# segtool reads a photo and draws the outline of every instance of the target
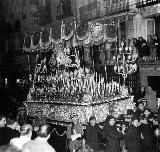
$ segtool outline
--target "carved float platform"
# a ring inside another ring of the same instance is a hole
[[[104,122],[108,114],[112,114],[111,113],[116,117],[121,114],[126,114],[128,108],[129,109],[134,109],[134,105],[132,96],[127,96],[119,97],[119,96],[112,99],[109,99],[97,102],[89,103],[66,102],[50,101],[45,101],[39,100],[41,101],[30,100],[25,102],[25,103],[27,110],[29,116],[32,117],[36,116],[36,111],[38,110],[42,110],[43,114],[44,115],[46,119],[48,119],[52,121],[56,121],[65,123],[71,122],[71,116],[73,113],[77,113],[79,118],[80,122],[85,125],[88,121],[90,116],[94,115],[96,118],[98,123],[103,122]]]

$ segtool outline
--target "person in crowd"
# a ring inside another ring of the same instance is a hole
[[[147,44],[148,48],[146,54],[147,52],[146,56],[150,56],[150,54],[152,58],[156,57],[156,53],[155,55],[156,52],[153,52],[153,39],[151,35],[148,35],[147,38]]]
[[[22,150],[23,145],[29,141],[31,140],[32,132],[32,126],[29,124],[23,124],[25,125],[21,126],[20,131],[20,137],[11,139],[10,144],[16,147],[17,149]]]
[[[89,119],[89,123],[86,128],[86,144],[90,146],[91,149],[93,149],[93,151],[96,151],[100,149],[99,141],[98,137],[100,137],[97,135],[102,135],[102,131],[100,127],[96,124],[96,118],[93,116],[92,115]]]
[[[5,127],[6,123],[6,116],[4,115],[0,115],[0,131],[1,133],[1,128]]]
[[[20,135],[19,131],[20,127],[14,118],[10,117],[8,118],[7,119],[7,126],[2,128],[0,134],[0,139],[1,137],[0,144],[0,145],[4,145],[9,144],[11,139],[17,137],[21,136]]]
[[[105,125],[103,129],[104,136],[106,139],[106,152],[121,152],[120,140],[123,139],[124,136],[123,136],[125,128],[124,127],[120,133],[119,129],[118,131],[115,125],[115,118],[113,116],[109,115],[108,115],[106,119]]]
[[[34,118],[32,122],[33,132],[33,137],[34,139],[37,135],[37,131],[39,130],[39,127],[47,123],[46,122],[46,121],[44,117],[43,118],[43,114],[42,110],[37,109],[39,110],[35,111],[37,112],[37,114],[35,118]]]
[[[151,111],[151,112],[155,113],[158,112],[158,108],[157,103],[158,105],[156,95],[156,91],[153,91],[151,87],[152,86],[148,86],[148,89],[146,93],[145,98],[147,101],[147,106]]]
[[[138,42],[137,38],[133,38],[133,47],[132,45],[133,54],[137,53],[136,54],[139,52],[138,51]]]
[[[140,91],[139,91],[137,96],[137,100],[141,99],[145,97],[146,91],[144,86],[141,86]]]
[[[129,95],[134,96],[135,95],[132,87],[129,87],[128,90]]]
[[[157,131],[157,127],[160,131],[160,121],[157,121],[159,120],[155,118],[155,117],[154,115],[153,119],[152,123],[153,121],[152,131],[154,135],[153,138],[153,148],[154,150],[152,151],[157,152],[160,148],[160,132],[157,134],[159,134],[157,137],[156,133],[157,135],[156,131],[157,133],[156,129]]]
[[[143,115],[144,111],[144,107],[145,109],[144,104],[143,102],[139,102],[138,105],[138,106],[135,112],[134,116],[138,118],[139,118]]]
[[[83,131],[83,127],[81,123],[79,121],[78,116],[77,114],[73,114],[72,117],[73,122],[67,126],[67,131],[66,135],[67,133],[67,137],[69,140],[69,146],[70,152],[75,152],[76,149],[81,145],[82,141],[80,138],[82,138],[83,134],[84,134]]]
[[[159,42],[160,44],[159,39],[156,34],[155,36],[154,34],[153,39],[153,52],[155,55],[155,57],[160,57],[159,46]]]
[[[27,123],[27,117],[26,110],[24,106],[23,106],[18,109],[17,120],[18,124],[21,126]]]
[[[40,126],[38,132],[38,137],[33,140],[30,141],[25,144],[24,145],[22,149],[22,152],[55,152],[55,149],[47,142],[50,137],[50,135],[52,132],[53,131],[50,125],[45,125],[47,124]]]
[[[150,110],[146,108],[144,111],[144,114],[141,119],[141,123],[140,128],[142,135],[143,139],[142,137],[142,151],[147,152],[153,152],[153,135],[151,121],[150,123],[151,117],[150,118],[151,113]]]
[[[141,152],[141,134],[139,130],[139,122],[138,118],[134,117],[132,117],[131,124],[129,127],[125,136],[125,144],[126,148],[128,151],[129,152]]]
[[[144,37],[138,37],[137,47],[138,49],[139,57],[141,58],[145,56],[146,56],[147,52],[146,54],[147,50],[147,43],[145,39],[142,38]]]
[[[6,125],[6,116],[1,114],[0,117],[0,146],[4,144],[2,142],[3,138],[3,134],[2,133],[3,129]]]
[[[127,117],[125,117],[125,121],[127,124],[127,126],[129,126],[131,122],[131,120],[134,115],[134,111],[132,109],[128,109],[127,112]]]
[[[11,145],[2,145],[4,146],[0,146],[0,152],[22,152],[19,150],[15,147]]]
[[[137,38],[133,38],[133,46],[137,48]]]

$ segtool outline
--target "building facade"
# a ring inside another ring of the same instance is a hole
[[[43,28],[49,28],[54,26],[56,27],[61,25],[62,21],[65,23],[72,23],[74,18],[75,18],[78,23],[93,22],[98,22],[103,21],[104,24],[117,26],[117,38],[115,48],[111,48],[111,46],[108,42],[106,46],[107,54],[107,60],[111,60],[114,54],[113,49],[116,50],[121,46],[121,42],[124,41],[126,46],[132,46],[133,44],[132,40],[141,36],[146,40],[148,34],[152,35],[157,34],[160,38],[160,20],[159,16],[160,12],[160,5],[158,0],[151,1],[151,0],[102,0],[2,0],[0,1],[3,6],[0,13],[1,18],[0,19],[2,26],[2,19],[8,31],[10,36],[5,38],[5,42],[3,44],[3,49],[5,52],[13,50],[12,44],[14,44],[14,50],[22,50],[23,43],[19,40],[23,40],[21,37],[21,31],[25,32],[30,31],[39,31]],[[147,86],[148,82],[144,84],[143,74],[141,71],[140,75],[141,79],[141,84]],[[109,62],[110,65],[114,62]],[[4,37],[2,37],[2,38],[4,42]]]

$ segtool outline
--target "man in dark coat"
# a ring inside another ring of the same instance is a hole
[[[144,103],[143,102],[139,102],[138,105],[138,106],[135,112],[134,116],[137,118],[141,118],[143,114],[144,110],[145,106],[144,108]]]
[[[123,139],[123,134],[117,131],[117,130],[114,124],[115,124],[115,119],[114,117],[109,115],[108,117],[107,115],[106,123],[104,127],[104,133],[106,140],[107,138],[106,145],[106,152],[120,152],[122,151],[120,145],[120,140]],[[124,132],[124,130],[121,131]]]
[[[18,125],[16,121],[14,121],[16,120],[12,118],[8,118],[7,121],[7,126],[2,128],[0,133],[0,137],[1,141],[0,140],[0,145],[5,145],[9,144],[11,139],[17,137],[21,136],[20,135],[19,131],[15,129],[18,129]]]
[[[154,135],[152,129],[152,124],[150,120],[151,118],[151,111],[150,113],[149,109],[145,109],[144,111],[144,115],[141,120],[141,122],[140,129],[143,137],[142,142],[142,151],[147,152],[153,152],[153,141]]]
[[[89,125],[87,125],[86,130],[86,144],[90,146],[90,148],[94,150],[98,150],[99,148],[99,142],[98,135],[101,134],[102,134],[102,130],[100,128],[96,123],[96,118],[93,116],[91,116],[89,120]]]
[[[138,118],[134,117],[133,117],[131,121],[131,125],[129,127],[127,132],[125,136],[126,150],[127,148],[128,152],[141,152],[141,134],[139,130],[139,123]]]

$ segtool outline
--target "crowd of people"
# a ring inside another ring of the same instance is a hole
[[[78,115],[75,114],[73,117],[73,123],[67,127],[67,137],[70,141],[69,144],[69,148],[71,152],[76,152],[76,151],[80,152],[84,150],[85,148],[89,151],[98,152],[127,152],[125,151],[132,152],[143,152],[141,151],[150,152],[158,152],[158,141],[159,139],[157,135],[156,137],[155,131],[157,127],[158,129],[158,122],[157,115],[156,113],[152,113],[149,108],[144,105],[146,104],[142,102],[138,102],[137,108],[135,112],[133,110],[129,109],[127,114],[122,123],[120,120],[111,115],[108,115],[105,122],[102,124],[96,124],[96,117],[92,116],[91,116],[89,120],[89,124],[86,127],[85,133],[83,132],[83,128],[79,121],[78,120]],[[84,141],[80,139],[85,139],[85,144],[89,146],[90,148],[83,146],[84,145]]]
[[[146,41],[143,37],[133,38],[133,45],[137,50],[140,58],[147,59],[147,58],[149,59],[150,58],[155,59],[155,60],[160,58],[160,46],[159,48],[160,42],[158,36],[156,35],[150,36],[152,35],[148,35],[147,38],[147,39]]]
[[[71,115],[72,122],[67,126],[66,135],[66,146],[70,152],[80,152],[84,151],[93,152],[140,152],[144,151],[147,152],[158,152],[160,149],[159,141],[160,133],[157,129],[158,128],[160,129],[158,122],[159,122],[159,110],[157,105],[156,94],[150,86],[146,92],[144,87],[142,85],[141,90],[136,98],[136,109],[134,110],[128,109],[127,114],[119,116],[119,118],[115,118],[114,115],[110,115],[106,116],[106,120],[100,124],[96,123],[96,115],[90,117],[88,121],[88,125],[84,127],[79,121],[78,114],[75,113]],[[54,146],[54,144],[51,145],[47,142],[51,135],[53,131],[53,127],[49,124],[47,122],[41,110],[37,110],[36,113],[37,115],[31,120],[29,120],[25,113],[25,107],[20,107],[17,115],[16,120],[11,114],[7,115],[0,115],[0,151],[7,152],[53,152],[57,151]],[[63,143],[59,143],[60,145]]]

